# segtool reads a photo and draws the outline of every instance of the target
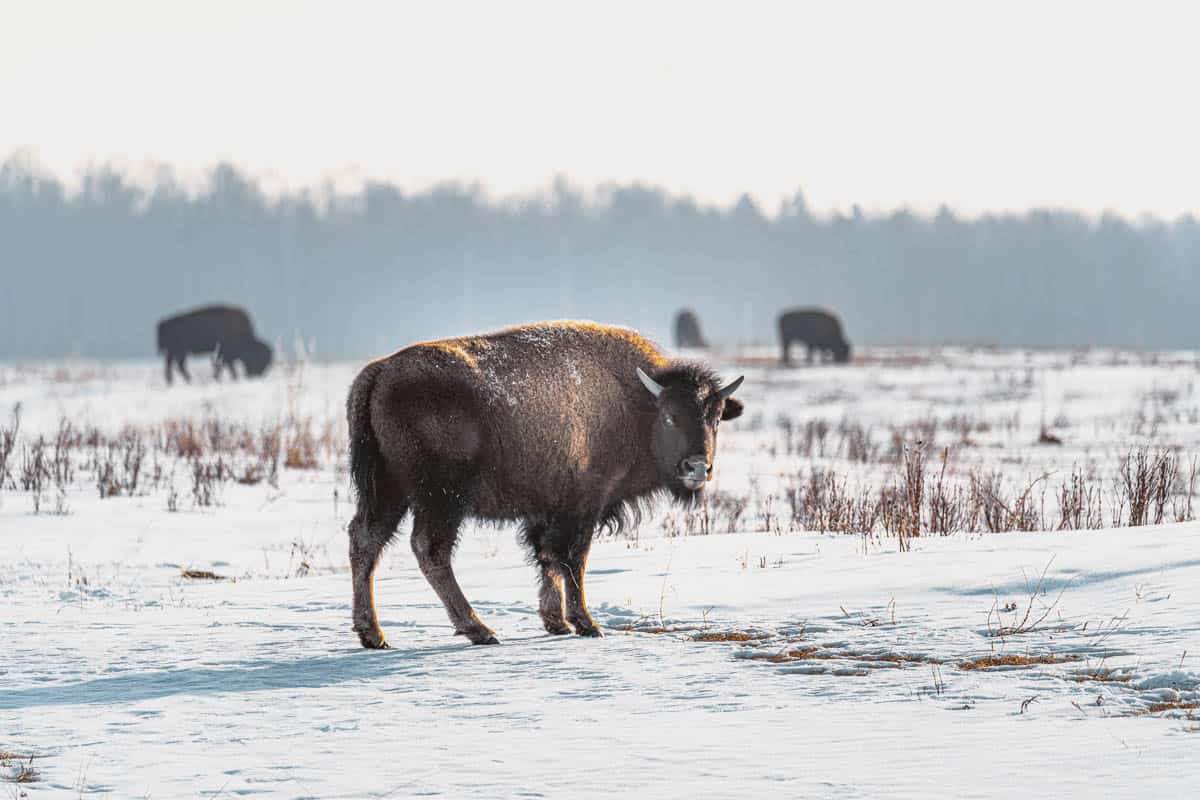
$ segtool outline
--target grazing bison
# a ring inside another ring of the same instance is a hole
[[[707,348],[708,344],[702,335],[697,315],[688,308],[677,313],[674,323],[675,344],[677,348]]]
[[[157,325],[157,348],[159,353],[165,353],[165,372],[168,385],[173,382],[172,365],[176,366],[185,379],[191,382],[185,363],[188,354],[214,353],[214,377],[219,379],[222,368],[227,368],[235,379],[234,361],[241,361],[248,376],[258,376],[264,373],[273,358],[270,346],[256,338],[249,316],[240,308],[225,306],[209,306],[164,319]]]
[[[540,571],[539,613],[549,633],[602,636],[587,609],[584,590],[585,568],[594,532],[601,526],[621,527],[654,495],[666,494],[683,503],[693,502],[712,473],[718,422],[739,417],[743,405],[731,396],[743,379],[722,386],[713,372],[694,363],[670,361],[634,330],[577,322],[552,322],[516,327],[490,334],[416,344],[367,365],[353,382],[347,402],[351,470],[357,493],[357,510],[349,529],[353,598],[353,627],[365,648],[386,648],[373,601],[373,575],[379,555],[408,511],[413,513],[411,545],[420,569],[444,605],[455,630],[477,644],[496,644],[495,634],[476,615],[455,579],[450,562],[464,517],[521,523],[523,541]]]
[[[850,344],[845,339],[839,319],[829,312],[821,309],[799,309],[783,313],[779,318],[778,325],[782,349],[781,362],[785,366],[790,364],[790,346],[794,341],[807,345],[807,361],[811,364],[815,351],[822,354],[829,353],[837,363],[849,362],[851,350]]]

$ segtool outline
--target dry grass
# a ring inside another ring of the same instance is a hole
[[[697,629],[693,627],[636,627],[632,624],[629,624],[620,629],[624,632],[633,633],[641,633],[645,634],[660,635],[680,633],[691,633],[696,631]]]
[[[957,666],[961,669],[967,671],[1003,667],[1023,667],[1041,665],[1051,665],[1078,661],[1081,657],[1073,655],[1059,656],[1054,654],[1032,655],[1011,655],[992,655],[961,663]]]
[[[1160,702],[1152,704],[1146,708],[1135,713],[1135,716],[1139,716],[1159,713],[1183,711],[1189,712],[1200,709],[1200,702],[1192,701],[1169,701],[1167,702]]]
[[[20,403],[14,405],[10,424],[0,427],[0,492],[7,485],[15,486],[12,480],[8,465],[10,457],[15,450],[20,427]]]
[[[290,469],[312,470],[319,468],[319,461],[317,456],[318,446],[318,441],[311,431],[311,424],[307,419],[302,422],[291,426],[288,432],[285,454],[284,466]]]
[[[231,579],[206,570],[196,570],[186,569],[181,572],[181,577],[191,580],[226,581]]]
[[[101,498],[147,496],[161,492],[167,494],[167,509],[178,512],[184,492],[174,483],[177,475],[189,476],[193,509],[220,505],[224,485],[233,482],[250,487],[264,482],[278,490],[281,467],[299,470],[332,469],[337,476],[347,447],[344,426],[339,417],[322,420],[288,413],[279,420],[255,427],[210,416],[170,419],[151,425],[127,425],[113,435],[92,426],[81,426],[64,416],[52,436],[20,436],[21,410],[15,406],[9,423],[0,425],[0,491],[8,489],[28,492],[35,512],[71,513],[67,502],[70,492],[78,489],[77,474],[93,486]]]
[[[36,756],[29,754],[19,754],[10,752],[0,751],[0,767],[11,769],[11,772],[0,779],[14,784],[31,784],[41,779],[40,775],[33,765]]]
[[[1118,473],[1118,487],[1129,510],[1128,525],[1135,526],[1162,523],[1166,517],[1166,506],[1171,497],[1180,471],[1178,457],[1170,451],[1158,450],[1152,453],[1146,446],[1133,450],[1124,457]]]
[[[1071,680],[1079,683],[1092,682],[1125,683],[1131,681],[1133,676],[1130,674],[1100,669],[1077,672],[1067,677]]]
[[[723,633],[713,632],[707,632],[693,637],[693,641],[702,642],[749,642],[762,640],[769,637],[765,634],[754,634],[743,632],[727,632]]]
[[[903,654],[864,654],[845,651],[824,650],[819,647],[813,646],[799,648],[771,654],[753,654],[746,657],[751,660],[763,661],[769,663],[786,663],[796,661],[821,660],[840,660],[871,663],[889,663],[898,665],[911,664],[941,664],[938,660],[923,656]]]
[[[747,659],[752,660],[764,661],[770,663],[785,663],[798,660],[820,659],[824,656],[818,655],[819,648],[812,647],[789,650],[784,652],[771,654],[763,653],[754,654],[747,656]]]

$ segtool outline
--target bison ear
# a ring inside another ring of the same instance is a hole
[[[730,397],[725,400],[721,418],[723,421],[735,419],[742,415],[744,408],[740,400]]]

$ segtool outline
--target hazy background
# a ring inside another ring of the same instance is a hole
[[[1200,111],[1195,103],[1197,14],[1185,3],[1088,4],[806,3],[405,4],[280,2],[0,3],[0,289],[0,357],[151,355],[157,317],[217,299],[246,305],[269,340],[314,339],[319,356],[369,356],[424,338],[538,318],[576,316],[630,324],[665,339],[674,310],[693,305],[715,341],[772,340],[774,315],[787,306],[823,304],[843,314],[852,341],[1196,347],[1200,334],[1194,311],[1200,294]]]

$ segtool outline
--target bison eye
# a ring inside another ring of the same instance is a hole
[[[665,414],[663,420],[665,427],[675,427],[675,420],[673,416],[669,414]]]

